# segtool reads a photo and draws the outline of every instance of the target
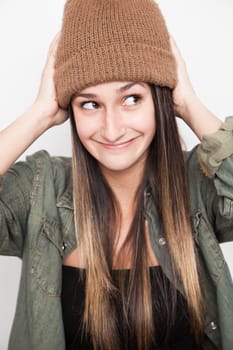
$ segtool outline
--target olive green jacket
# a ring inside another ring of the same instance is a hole
[[[28,158],[26,162],[18,162],[1,178],[0,205],[0,254],[16,256],[22,258],[22,271],[17,306],[9,343],[9,350],[65,350],[64,334],[60,296],[62,279],[62,262],[76,246],[76,240],[73,214],[71,160],[63,157],[50,157],[47,152],[41,151]],[[233,117],[227,119],[218,132],[203,139],[202,143],[191,152],[185,154],[189,178],[191,213],[193,234],[200,260],[201,274],[201,286],[204,294],[206,309],[204,350],[212,350],[216,349],[229,350],[233,349],[233,288],[232,279],[220,248],[219,243],[233,240]],[[164,272],[171,280],[171,273],[166,239],[160,229],[155,205],[149,192],[145,192],[144,204],[146,217],[148,221],[152,246]]]

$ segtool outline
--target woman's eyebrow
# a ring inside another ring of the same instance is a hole
[[[127,83],[127,84],[117,89],[116,92],[123,92],[129,89],[135,85],[140,85],[144,88],[145,88],[145,84],[144,83],[136,82],[130,82],[132,83]],[[82,97],[90,99],[95,98],[99,97],[98,96],[98,95],[92,93],[88,93],[76,92],[78,93],[74,94],[73,98]]]
[[[117,90],[117,91],[122,92],[129,89],[135,85],[139,85],[143,87],[144,88],[145,88],[145,84],[144,83],[136,82],[130,82],[132,83],[127,83],[127,84],[123,86],[118,89]]]
[[[97,95],[89,93],[81,93],[78,92],[74,94],[73,98],[82,97],[90,99],[95,98],[97,98]]]

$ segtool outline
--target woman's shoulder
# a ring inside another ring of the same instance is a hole
[[[46,150],[40,150],[26,158],[26,163],[29,163],[34,168],[34,172],[36,176],[41,178],[41,180],[50,180],[54,182],[56,187],[66,187],[66,185],[70,185],[72,181],[72,161],[71,157],[50,155],[50,153]]]
[[[25,163],[25,165],[30,167],[36,171],[42,171],[46,173],[46,171],[48,172],[52,171],[54,175],[58,175],[63,174],[70,173],[72,168],[72,162],[71,157],[59,156],[50,155],[50,153],[46,150],[41,150],[27,156],[25,162],[18,162],[18,167],[23,166],[23,163]],[[17,166],[17,162],[16,165]]]
[[[27,155],[25,160],[21,160],[17,162],[12,166],[4,177],[3,182],[8,183],[17,182],[19,187],[26,188],[35,195],[42,191],[45,193],[49,192],[53,188],[57,196],[59,197],[67,191],[72,192],[72,161],[70,157],[58,156],[51,156],[47,150],[41,150],[29,155]],[[3,187],[9,187],[8,185]]]
[[[200,148],[200,144],[197,144],[192,150],[184,152],[185,165],[186,169],[190,200],[195,208],[198,202],[198,206],[200,206],[200,198],[202,198],[201,202],[205,196],[208,199],[210,194],[214,195],[216,191],[214,185],[213,179],[207,173],[200,160],[200,154],[199,156]]]
[[[201,169],[198,157],[198,149],[200,145],[199,144],[195,146],[190,150],[188,151],[183,151],[184,158],[187,174],[189,176],[193,176],[198,173],[199,173]]]

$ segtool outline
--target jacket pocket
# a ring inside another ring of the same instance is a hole
[[[50,296],[60,296],[61,292],[61,279],[62,281],[61,269],[63,252],[62,245],[62,236],[60,228],[58,224],[46,218],[43,221],[42,227],[38,237],[36,245],[32,252],[31,269],[30,269],[33,279],[40,289],[45,293]]]

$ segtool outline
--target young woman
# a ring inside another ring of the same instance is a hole
[[[65,9],[62,31],[52,44],[42,78],[38,96],[32,107],[0,134],[1,158],[0,253],[22,257],[22,272],[17,307],[9,345],[9,350],[44,349],[186,349],[218,349],[229,350],[233,344],[233,290],[232,281],[218,242],[233,240],[233,140],[232,136],[233,118],[228,118],[224,124],[204,107],[195,94],[189,81],[184,63],[173,41],[169,36],[162,16],[156,4],[149,0],[68,0]],[[12,165],[28,146],[49,128],[65,121],[68,116],[71,120],[73,149],[72,159],[51,157],[43,150],[23,161]],[[174,115],[181,117],[201,140],[201,144],[188,154],[182,152]]]

